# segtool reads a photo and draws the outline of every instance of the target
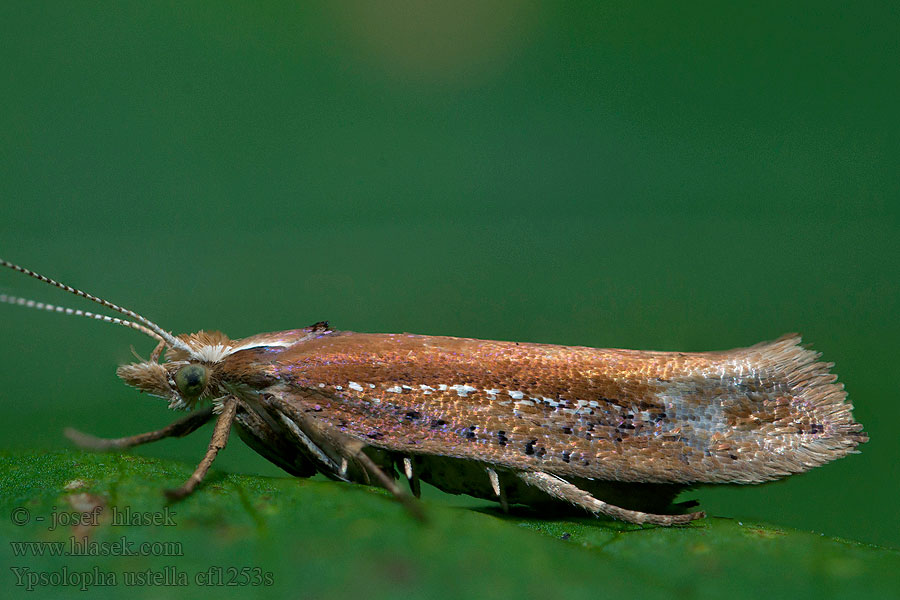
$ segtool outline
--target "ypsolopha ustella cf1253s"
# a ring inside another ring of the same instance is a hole
[[[118,367],[117,373],[128,385],[168,401],[168,407],[188,414],[161,430],[118,439],[100,439],[70,430],[66,434],[80,446],[96,449],[126,448],[168,437],[187,435],[215,418],[210,448],[191,477],[180,487],[166,493],[179,499],[193,492],[228,439],[232,426],[251,448],[292,475],[307,477],[319,472],[335,480],[385,486],[417,513],[416,503],[394,483],[398,474],[405,475],[415,496],[422,480],[450,493],[532,505],[561,501],[621,520],[662,525],[682,524],[703,517],[705,513],[660,514],[684,487],[717,483],[757,484],[807,470],[851,453],[868,438],[853,418],[842,387],[816,353],[800,346],[798,334],[730,351],[695,353],[634,351],[405,334],[374,334],[337,331],[323,321],[307,327],[231,340],[223,333],[202,331],[175,336],[139,314],[0,259],[2,265],[99,304],[127,318],[113,317],[1,295],[1,302],[84,316],[133,328],[159,342],[148,360]]]

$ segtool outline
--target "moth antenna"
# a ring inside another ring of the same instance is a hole
[[[133,328],[146,334],[158,340],[163,341],[163,338],[153,331],[143,325],[127,320],[94,313],[78,309],[69,308],[4,294],[0,294],[0,303],[4,303],[69,315],[80,316]],[[132,348],[133,354],[137,355]]]
[[[43,282],[99,304],[105,307],[130,317],[139,323],[113,317],[109,317],[75,309],[68,309],[54,306],[48,310],[83,316],[126,326],[143,332],[158,340],[164,340],[169,347],[181,349],[193,355],[192,349],[184,342],[163,329],[148,319],[132,311],[95,296],[49,278],[28,269],[2,259],[0,259],[0,265],[19,272]],[[5,302],[29,306],[29,302],[34,304],[35,309],[39,303],[42,307],[53,306],[24,299],[14,298],[15,302],[3,301]]]

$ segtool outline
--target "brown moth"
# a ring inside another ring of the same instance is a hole
[[[402,472],[416,497],[422,480],[450,493],[531,505],[561,501],[627,522],[678,525],[703,517],[705,513],[660,514],[685,487],[714,483],[761,483],[804,471],[851,453],[868,438],[852,415],[843,387],[817,353],[801,347],[798,334],[730,351],[695,353],[634,351],[405,334],[370,334],[333,330],[324,321],[306,328],[261,334],[234,341],[216,331],[175,336],[136,313],[3,260],[2,265],[98,303],[133,320],[127,320],[0,295],[0,301],[94,318],[134,328],[159,341],[149,360],[121,366],[117,373],[128,385],[168,401],[169,407],[189,414],[161,430],[118,439],[100,439],[67,429],[67,434],[80,446],[97,449],[125,448],[168,437],[187,435],[214,418],[215,426],[209,449],[192,476],[179,488],[166,493],[179,499],[197,488],[232,429],[257,452],[292,475],[306,477],[320,472],[334,480],[384,486],[416,510],[393,480]]]

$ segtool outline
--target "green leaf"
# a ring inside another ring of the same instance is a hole
[[[4,591],[24,595],[31,580],[30,598],[72,595],[93,576],[93,596],[142,598],[170,596],[181,589],[192,597],[220,597],[225,593],[258,597],[335,598],[667,598],[852,597],[886,598],[897,594],[900,552],[794,530],[713,517],[684,528],[642,527],[586,517],[542,519],[524,509],[507,515],[479,503],[477,508],[448,505],[444,497],[423,502],[429,522],[421,525],[383,490],[327,481],[243,476],[212,471],[197,493],[180,503],[167,503],[160,490],[181,484],[193,466],[127,454],[94,454],[75,451],[0,454]],[[80,549],[100,552],[107,543],[104,556],[50,556],[53,546],[22,545],[18,542],[50,542],[69,550],[74,539]],[[95,509],[98,521],[51,528],[54,516],[70,517]],[[167,520],[171,523],[118,525],[112,521],[114,511],[121,519],[127,511],[142,518]],[[137,553],[143,544],[164,556],[122,556],[121,547]],[[115,585],[97,586],[106,577]],[[44,556],[31,555],[43,547]]]

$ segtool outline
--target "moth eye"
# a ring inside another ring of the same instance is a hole
[[[179,369],[175,376],[175,382],[182,395],[191,398],[199,396],[205,390],[208,380],[209,371],[205,366],[196,364],[190,364]]]

